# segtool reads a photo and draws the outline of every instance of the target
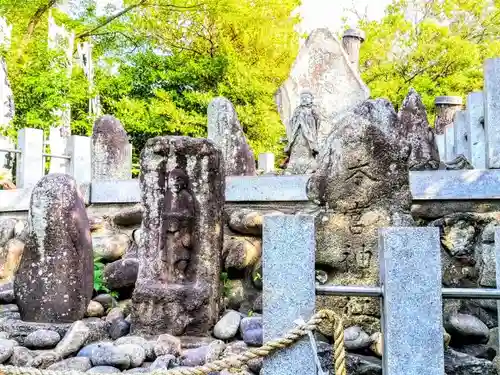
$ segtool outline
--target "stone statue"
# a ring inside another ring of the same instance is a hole
[[[189,179],[182,169],[176,168],[169,173],[167,180],[167,188],[165,196],[162,229],[161,245],[162,259],[164,263],[164,273],[162,276],[162,281],[171,282],[183,282],[187,277],[187,269],[190,259],[190,254],[192,246],[195,213],[194,204],[194,198],[188,189]]]
[[[289,158],[287,166],[287,170],[293,174],[302,174],[313,173],[316,168],[316,157],[318,153],[318,147],[317,138],[320,122],[318,113],[313,105],[314,99],[313,95],[309,91],[301,92],[300,104],[295,110],[291,119],[292,133],[285,151]]]
[[[223,211],[225,182],[223,152],[211,140],[169,136],[149,139],[141,154],[141,165],[140,182],[143,208],[141,234],[138,250],[138,273],[132,298],[131,331],[138,334],[153,335],[166,333],[177,336],[206,336],[219,318],[221,299],[220,277],[222,264],[223,234]]]

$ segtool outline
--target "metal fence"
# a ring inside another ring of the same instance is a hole
[[[380,286],[315,286],[315,240],[314,217],[306,215],[269,215],[264,217],[263,236],[263,320],[265,341],[278,337],[295,326],[298,319],[308,320],[314,314],[316,294],[343,296],[359,296],[379,298],[381,302],[383,345],[383,375],[444,375],[444,358],[442,298],[500,299],[500,289],[442,288],[440,233],[438,228],[422,227],[404,227],[379,229],[379,242]],[[264,375],[313,375],[317,373],[314,350],[306,337],[293,347],[274,355],[264,363]],[[497,284],[500,280],[499,266],[500,254],[500,228],[495,231]]]

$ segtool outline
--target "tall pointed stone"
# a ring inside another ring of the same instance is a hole
[[[328,273],[328,283],[336,285],[376,285],[379,279],[378,228],[409,225],[413,223],[410,215],[411,197],[409,185],[408,162],[411,150],[407,141],[400,136],[397,128],[398,118],[393,106],[386,100],[378,99],[365,102],[346,115],[329,137],[324,151],[319,158],[319,168],[309,181],[308,188],[308,197],[323,206],[322,211],[317,218],[317,247],[316,264]],[[379,306],[376,300],[361,298],[326,298],[318,296],[318,307],[328,307],[350,318],[345,322],[346,326],[359,324],[371,332],[379,328]]]
[[[234,107],[228,99],[221,97],[217,97],[209,104],[207,113],[208,117],[208,138],[221,148],[225,163],[225,170],[226,176],[251,176],[256,174],[256,165],[254,155],[248,143],[238,118]]]
[[[112,116],[106,115],[96,120],[93,128],[92,141],[92,180],[124,180],[132,178],[132,150],[128,140],[128,136],[120,121]]]
[[[400,135],[406,139],[411,144],[412,150],[409,162],[409,166],[410,170],[434,170],[439,169],[440,163],[439,152],[435,137],[434,130],[429,126],[426,109],[419,94],[412,88],[403,102],[400,112],[398,114]]]
[[[49,174],[41,179],[35,186],[32,193],[28,221],[29,232],[25,245],[23,254],[15,280],[15,294],[21,317],[24,321],[57,323],[72,322],[83,318],[93,293],[93,255],[90,228],[83,198],[74,179],[66,174]]]
[[[369,88],[364,84],[345,51],[341,42],[327,29],[316,29],[310,35],[301,48],[291,70],[289,77],[276,93],[275,98],[281,119],[285,126],[288,139],[290,143],[294,129],[291,121],[293,113],[299,107],[302,93],[309,92],[314,99],[314,104],[317,108],[319,113],[318,146],[321,150],[329,133],[333,130],[334,120],[349,110],[360,104],[370,96]]]
[[[202,336],[207,334],[218,318],[221,295],[220,275],[223,234],[223,212],[225,183],[221,151],[210,140],[185,137],[156,137],[148,141],[141,154],[141,167],[140,184],[144,209],[138,256],[139,270],[133,297],[132,331],[147,334],[168,333],[174,335],[185,335]]]

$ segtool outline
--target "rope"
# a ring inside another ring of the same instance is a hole
[[[321,310],[312,317],[308,322],[293,329],[287,333],[284,337],[265,343],[262,347],[256,348],[252,348],[243,353],[219,360],[214,361],[205,365],[191,368],[176,368],[169,370],[156,370],[150,373],[153,375],[208,375],[214,372],[219,372],[223,370],[234,368],[241,368],[251,360],[258,358],[263,358],[268,356],[275,351],[289,347],[307,334],[316,330],[321,322],[326,321],[334,327],[334,349],[332,352],[335,375],[347,375],[345,363],[344,336],[344,328],[341,320],[331,310]],[[85,375],[82,372],[65,370],[61,371],[45,370],[28,367],[0,366],[0,375]]]

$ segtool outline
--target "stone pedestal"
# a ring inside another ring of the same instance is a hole
[[[184,137],[157,137],[148,141],[141,155],[141,172],[140,183],[144,208],[142,230],[139,247],[139,272],[133,296],[132,331],[137,333],[203,336],[212,328],[218,318],[221,295],[220,275],[223,232],[224,179],[222,153],[210,140]]]

